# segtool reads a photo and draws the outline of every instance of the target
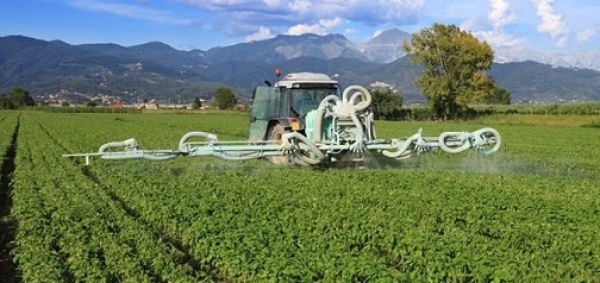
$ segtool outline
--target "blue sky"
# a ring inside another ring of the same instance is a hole
[[[431,26],[434,22],[457,25],[490,42],[493,46],[524,47],[543,52],[569,53],[575,51],[600,49],[600,0],[440,0],[40,0],[1,0],[0,5],[0,36],[17,34],[47,40],[59,39],[70,44],[95,43],[113,43],[128,46],[159,40],[181,50],[199,49],[203,50],[253,40],[265,39],[280,34],[300,34],[308,32],[320,34],[339,33],[356,42],[365,42],[382,30],[393,28],[411,32]]]

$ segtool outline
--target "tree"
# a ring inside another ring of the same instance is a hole
[[[375,119],[390,119],[401,111],[402,107],[403,99],[401,95],[394,92],[390,89],[375,89],[370,92],[372,97],[372,101],[371,103]]]
[[[8,94],[9,95],[0,94],[0,109],[16,109],[21,107],[30,106],[35,106],[35,101],[30,95],[28,91],[21,87],[13,87]]]
[[[216,91],[213,100],[214,100],[214,104],[220,109],[230,109],[234,107],[237,102],[235,96],[231,90],[231,89],[223,87],[219,87]]]
[[[7,95],[1,94],[0,97],[0,109],[16,109],[21,107],[30,106],[35,106],[35,101],[30,95],[28,91],[21,87],[13,87]]]
[[[199,109],[201,106],[201,102],[199,98],[200,97],[196,97],[193,102],[192,105],[192,109]]]
[[[9,97],[12,102],[14,108],[18,108],[26,106],[35,106],[35,102],[34,100],[30,95],[28,91],[21,87],[13,87],[9,93]]]
[[[502,104],[509,105],[511,102],[511,93],[507,90],[503,88],[496,85],[491,95],[483,101],[487,104]]]
[[[428,103],[433,109],[438,119],[446,120],[450,116],[457,114],[462,108],[466,108],[469,103],[484,101],[491,95],[494,88],[494,81],[484,72],[491,67],[494,55],[493,51],[486,41],[481,42],[469,32],[462,31],[455,25],[448,26],[436,23],[431,28],[423,29],[417,34],[412,37],[410,45],[405,43],[403,47],[406,52],[411,55],[413,63],[423,64],[425,70],[415,81],[427,99]]]
[[[87,102],[86,105],[87,107],[91,107],[92,108],[97,106],[97,102],[93,100],[91,100]]]
[[[3,94],[0,94],[0,109],[12,109],[14,108],[11,100],[10,99],[10,98]]]

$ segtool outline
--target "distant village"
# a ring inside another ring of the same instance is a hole
[[[184,101],[180,99],[176,102],[172,101],[165,101],[153,99],[141,99],[137,101],[125,101],[119,96],[114,96],[99,94],[93,97],[77,93],[68,94],[66,93],[57,93],[59,94],[54,94],[35,97],[36,101],[43,103],[45,105],[56,107],[66,107],[99,106],[117,108],[132,108],[152,110],[157,109],[191,109],[192,107],[193,101]],[[201,109],[209,108],[208,103],[205,99],[199,98]],[[82,100],[82,98],[87,98],[87,101]]]

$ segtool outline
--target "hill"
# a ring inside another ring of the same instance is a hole
[[[128,47],[112,44],[95,44],[73,45],[60,41],[44,41],[23,36],[0,37],[0,92],[5,93],[12,87],[18,85],[25,87],[35,96],[46,99],[66,98],[83,101],[99,97],[120,99],[124,101],[133,101],[141,99],[178,100],[190,100],[194,97],[209,99],[216,88],[222,86],[233,88],[238,97],[247,99],[252,89],[265,80],[275,80],[274,69],[280,66],[284,73],[303,71],[321,72],[333,76],[344,85],[358,84],[368,86],[377,82],[384,82],[392,85],[405,96],[405,101],[412,103],[424,102],[424,98],[412,82],[421,71],[421,67],[410,63],[408,59],[398,48],[410,35],[400,32],[385,32],[361,46],[354,44],[341,35],[318,36],[309,34],[300,36],[280,36],[266,40],[210,49],[206,51],[200,50],[182,51],[160,42],[154,42]],[[512,92],[514,102],[593,100],[600,100],[600,72],[588,69],[563,68],[531,61],[493,64],[490,73],[498,84]]]

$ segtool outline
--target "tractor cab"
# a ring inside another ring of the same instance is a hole
[[[281,134],[288,132],[299,132],[304,134],[305,126],[305,118],[307,113],[318,108],[322,100],[330,95],[334,95],[341,98],[341,92],[338,82],[333,80],[328,76],[324,74],[302,72],[302,73],[290,73],[271,87],[270,82],[265,82],[268,86],[260,86],[255,88],[252,99],[253,101],[250,116],[250,133],[249,137],[250,141],[278,140]]]

